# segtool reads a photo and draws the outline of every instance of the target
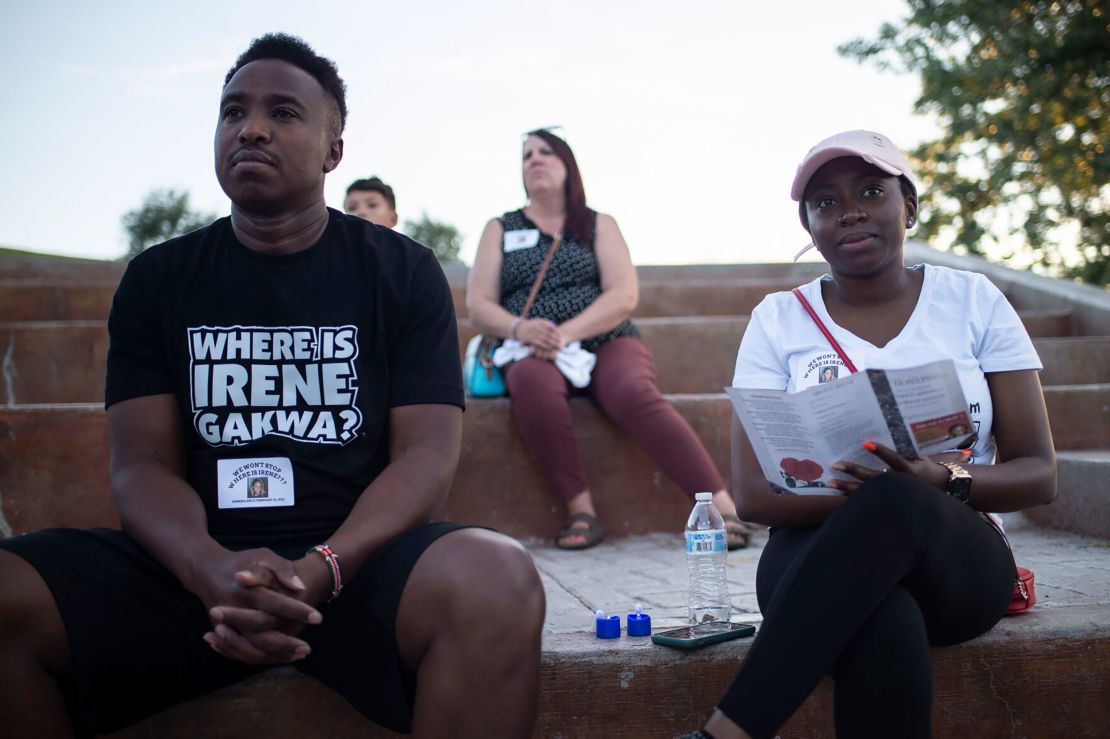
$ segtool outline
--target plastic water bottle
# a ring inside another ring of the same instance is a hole
[[[727,543],[723,518],[712,503],[712,492],[701,492],[696,494],[696,503],[687,521],[685,532],[686,549],[689,572],[689,620],[692,632],[701,634],[722,631],[729,628],[731,609],[726,577]]]

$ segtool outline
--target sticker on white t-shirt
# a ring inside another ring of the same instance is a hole
[[[222,459],[217,461],[218,505],[220,509],[293,506],[296,502],[291,461],[285,457],[269,458],[250,458]]]
[[[522,249],[534,247],[539,243],[540,233],[538,229],[522,229],[504,232],[503,249],[506,253]]]
[[[796,380],[795,391],[800,391],[821,384],[834,381],[849,376],[850,372],[840,357],[835,351],[829,349],[806,355],[802,355],[792,359],[794,366],[791,367],[793,376]]]

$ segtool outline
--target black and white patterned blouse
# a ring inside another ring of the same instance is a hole
[[[558,325],[583,312],[602,293],[596,252],[583,246],[569,233],[558,248],[533,305],[527,318],[546,318]],[[504,251],[504,239],[501,273],[501,306],[514,315],[519,316],[552,241],[552,237],[541,232],[536,245]],[[631,321],[627,319],[611,331],[582,341],[583,348],[593,352],[603,343],[612,339],[626,336],[639,337],[640,333]],[[504,213],[499,220],[505,233],[539,228],[520,210]],[[597,213],[591,210],[595,223],[595,234]]]

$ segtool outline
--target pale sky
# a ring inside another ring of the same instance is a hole
[[[155,187],[187,189],[193,207],[224,216],[230,207],[213,174],[212,141],[223,75],[253,38],[269,31],[293,32],[336,63],[349,88],[344,159],[325,185],[328,204],[338,208],[350,181],[376,174],[395,187],[401,221],[426,213],[456,226],[465,237],[462,257],[469,263],[486,220],[525,203],[520,177],[520,134],[531,128],[561,124],[580,164],[590,205],[617,218],[637,264],[788,260],[807,240],[788,192],[795,166],[810,146],[830,134],[857,127],[883,131],[905,150],[936,134],[935,124],[911,111],[920,87],[916,77],[885,72],[837,56],[835,46],[861,36],[873,38],[882,22],[897,22],[907,13],[903,0],[800,0],[770,4],[745,0],[510,2],[506,0],[411,0],[399,2],[72,2],[6,2],[0,27],[0,245],[76,256],[114,258],[126,251],[120,217]]]

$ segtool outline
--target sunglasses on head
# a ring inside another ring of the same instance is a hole
[[[557,137],[565,143],[567,140],[564,127],[559,125],[539,127],[528,131],[521,134],[521,143],[523,147],[528,138],[537,132],[545,132]]]

